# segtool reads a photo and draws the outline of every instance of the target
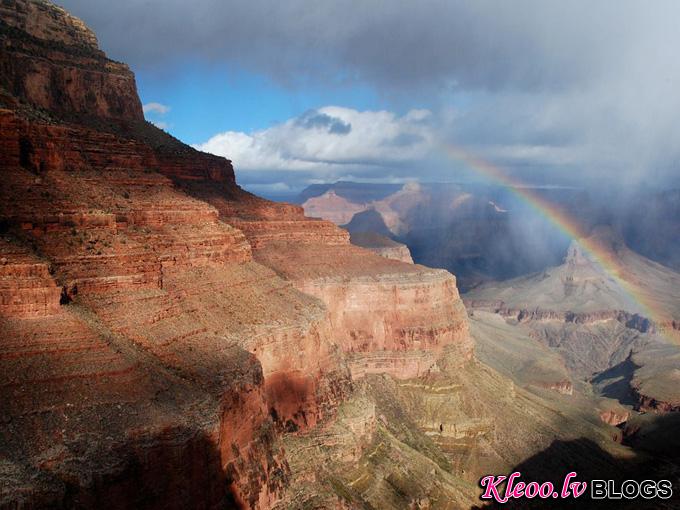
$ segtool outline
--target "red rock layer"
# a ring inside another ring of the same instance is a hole
[[[643,394],[638,386],[634,382],[632,385],[632,390],[637,399],[637,403],[635,407],[638,411],[645,412],[651,412],[661,414],[676,412],[680,412],[680,402],[676,401],[665,401]]]
[[[217,208],[222,218],[227,222],[243,231],[254,249],[264,248],[271,243],[282,242],[290,242],[309,245],[320,243],[324,245],[344,246],[349,244],[349,233],[330,222],[304,216],[304,210],[299,206],[281,203],[276,203],[261,199],[245,192],[240,192],[231,197],[216,194],[211,190],[204,186],[194,189],[194,193],[207,201]]]
[[[173,383],[164,390],[171,402],[155,413],[170,431],[159,443],[171,442],[173,460],[186,467],[162,471],[170,460],[162,461],[147,475],[150,486],[155,475],[170,483],[189,469],[198,472],[209,459],[219,487],[219,478],[232,480],[229,494],[250,508],[269,508],[285,480],[285,464],[278,453],[271,450],[276,424],[291,429],[312,426],[342,398],[349,380],[330,338],[328,313],[319,302],[298,292],[268,269],[251,261],[250,248],[242,233],[218,220],[215,208],[179,192],[167,178],[153,172],[128,172],[112,170],[47,171],[37,180],[27,169],[3,167],[2,215],[14,239],[48,259],[59,286],[33,255],[27,278],[40,277],[41,293],[33,291],[24,297],[11,288],[8,313],[63,317],[72,306],[83,310],[96,327],[91,342],[100,342],[105,349],[108,337],[118,338],[133,364],[139,356],[161,371],[190,384],[191,396],[175,396]],[[6,357],[17,361],[16,369],[3,369],[0,384],[10,384],[20,368],[39,373],[25,353],[11,350],[26,345],[20,326],[9,330],[4,325]],[[71,340],[80,338],[75,322],[63,322],[63,335],[55,325],[45,322],[44,342],[56,346],[40,364],[56,366],[48,357],[58,356]],[[61,375],[27,381],[20,391],[28,397],[26,413],[35,414],[37,403],[32,396],[43,381],[62,392],[69,401],[81,400]],[[115,369],[114,360],[101,366],[84,355],[70,362],[76,370],[89,366],[85,384],[96,385],[106,379],[110,367],[116,376],[136,373],[134,368]],[[75,490],[89,505],[113,497],[126,501],[122,495],[78,479]],[[100,433],[87,412],[76,407],[73,418],[80,430],[96,438]],[[17,275],[22,259],[7,250],[11,285],[31,288]],[[137,381],[124,379],[116,400],[102,404],[106,409],[128,401]],[[136,442],[120,440],[116,459],[136,458]],[[193,424],[176,420],[181,406],[196,407]],[[18,455],[30,474],[43,450],[25,456]],[[4,431],[8,442],[34,446],[35,438],[19,441],[14,430]],[[174,487],[150,500],[160,505],[178,489]],[[201,484],[195,483],[197,493],[176,482],[196,498],[203,498]],[[119,474],[131,488],[135,477],[123,469]],[[23,414],[12,408],[6,414],[14,422]],[[137,434],[122,424],[121,438]],[[28,429],[43,430],[46,426],[37,422],[25,425]],[[10,197],[23,195],[28,199],[13,206]],[[31,307],[14,307],[19,297]],[[62,300],[76,302],[59,308],[62,287]],[[33,488],[27,492],[37,497],[44,492]],[[253,367],[241,374],[246,359]],[[90,348],[76,345],[75,350],[89,352]],[[239,382],[247,377],[256,378],[248,384]],[[143,418],[135,427],[145,427]],[[258,357],[247,358],[246,350]]]
[[[137,95],[134,76],[127,66],[110,60],[98,49],[96,37],[81,21],[50,3],[25,0],[5,0],[0,7],[0,42],[4,50],[0,53],[0,66],[4,70],[0,75],[0,85],[19,102],[52,114],[61,115],[136,120],[143,120],[142,106]]]
[[[367,250],[350,245],[348,233],[330,222],[305,218],[300,207],[284,204],[276,204],[248,195],[235,200],[228,200],[204,187],[193,187],[193,193],[214,205],[225,220],[242,230],[251,244],[255,260],[273,269],[303,292],[319,298],[328,308],[335,339],[348,357],[353,376],[358,377],[370,373],[388,373],[401,378],[417,377],[434,368],[438,357],[444,347],[451,346],[459,352],[459,359],[462,364],[473,356],[473,347],[469,333],[466,313],[456,287],[455,277],[448,272],[386,259]]]
[[[611,409],[603,411],[599,414],[600,418],[603,422],[613,426],[618,426],[626,422],[630,418],[630,414],[627,410],[623,409]]]
[[[545,321],[555,321],[579,324],[587,324],[609,320],[615,320],[625,325],[629,328],[644,332],[654,332],[655,328],[654,324],[648,319],[639,315],[620,310],[605,310],[587,313],[583,312],[570,312],[541,309],[508,308],[502,301],[465,300],[465,304],[470,310],[478,309],[493,312],[505,317],[515,319],[520,322]]]
[[[261,372],[256,359],[238,348],[227,354],[211,353],[216,364],[222,365],[223,379],[216,379],[203,372],[200,380],[210,391],[164,366],[122,338],[110,333],[92,314],[80,308],[62,307],[57,314],[48,317],[24,319],[1,319],[0,361],[2,398],[0,402],[0,451],[0,507],[181,508],[211,508],[229,501],[268,501],[277,490],[259,482],[286,468],[279,453],[273,449],[273,438],[265,433],[269,424]]]
[[[461,362],[472,358],[472,348],[465,311],[456,288],[455,278],[446,271],[434,270],[386,259],[366,250],[349,245],[346,232],[327,221],[311,221],[303,217],[299,209],[289,205],[282,221],[276,222],[260,220],[268,214],[268,207],[278,207],[260,199],[241,200],[236,206],[204,191],[201,196],[217,207],[223,217],[232,224],[237,224],[251,242],[255,259],[293,282],[297,288],[320,299],[328,306],[336,341],[349,356],[352,373],[356,376],[372,373],[389,373],[402,378],[416,377],[432,369],[443,347],[450,345],[459,349]]]
[[[18,245],[10,243],[0,239],[0,317],[43,317],[53,315],[58,312],[61,292],[49,274],[48,265],[30,254],[28,250]]]
[[[333,411],[352,386],[342,351],[348,355],[354,375],[383,371],[401,377],[416,377],[433,369],[444,348],[460,363],[472,356],[465,312],[450,274],[389,260],[350,245],[347,232],[328,222],[305,218],[300,207],[263,201],[237,188],[230,161],[194,151],[144,122],[132,75],[125,66],[110,61],[98,50],[94,36],[80,21],[42,0],[7,0],[0,6],[1,23],[0,136],[0,231],[5,262],[0,265],[0,385],[8,399],[0,400],[0,506],[17,507],[177,508],[233,506],[264,509],[274,505],[287,481],[285,454],[274,446],[278,432],[310,427]]]
[[[45,136],[45,141],[57,139],[65,154],[74,153],[90,162],[74,158],[64,167],[53,167],[38,175],[26,169],[9,172],[2,192],[7,198],[3,216],[20,228],[42,254],[50,259],[67,296],[72,299],[114,294],[121,299],[120,317],[134,316],[135,306],[141,301],[145,312],[154,314],[154,322],[173,315],[173,304],[185,299],[215,295],[237,286],[239,293],[262,287],[270,280],[282,298],[251,312],[246,320],[258,322],[258,329],[284,327],[295,330],[292,341],[284,335],[278,336],[285,348],[271,340],[259,353],[264,360],[268,395],[289,393],[287,404],[282,400],[273,406],[279,419],[297,426],[314,423],[321,413],[317,407],[332,398],[334,382],[326,382],[328,395],[318,396],[319,381],[326,381],[319,371],[347,380],[345,375],[335,373],[340,365],[330,366],[330,334],[325,311],[299,294],[269,271],[253,279],[238,280],[242,265],[251,259],[250,246],[241,232],[220,221],[216,209],[179,191],[170,180],[140,163],[149,149],[136,143],[127,143],[131,169],[104,166],[94,157],[86,157],[90,148],[80,146],[82,138],[58,137],[64,131],[75,130],[49,127],[50,132],[57,132],[54,138]],[[207,316],[204,311],[187,317],[178,311],[176,323],[192,325],[192,331],[178,336],[183,341],[204,341],[206,330],[194,326]],[[234,326],[229,320],[229,310],[224,307],[214,310],[225,331]],[[284,313],[277,303],[297,305],[287,316],[294,326],[279,319],[277,313]],[[189,291],[198,283],[194,278],[204,279],[215,284],[193,294]],[[184,291],[169,295],[176,278],[184,278]],[[41,130],[30,125],[26,128],[33,140],[43,140]],[[232,292],[230,300],[247,302],[248,297]],[[156,340],[163,345],[174,342],[176,334]],[[11,198],[25,194],[29,189],[27,200],[17,203]],[[109,145],[116,147],[117,138],[107,135]],[[291,361],[286,352],[298,352],[296,361]],[[96,299],[91,299],[90,307],[99,311]],[[103,312],[115,306],[107,299]],[[255,312],[268,309],[272,313],[256,316]],[[155,292],[160,292],[157,302],[148,297]],[[271,356],[270,349],[278,349],[279,356]],[[198,302],[194,304],[199,311],[205,304]],[[266,333],[257,331],[257,336],[266,337]],[[298,343],[289,351],[291,341]],[[301,399],[293,410],[297,396]]]
[[[254,259],[290,281],[301,291],[318,298],[328,307],[335,340],[348,356],[353,376],[359,377],[368,373],[388,373],[401,378],[417,377],[435,368],[437,358],[444,347],[450,346],[459,351],[459,359],[462,364],[473,356],[473,347],[469,333],[466,313],[456,287],[455,277],[447,272],[387,259],[367,250],[350,245],[348,233],[330,222],[305,218],[301,208],[286,204],[275,204],[245,193],[236,200],[219,195],[204,186],[193,186],[191,192],[217,207],[223,219],[243,231],[252,246]]]
[[[386,258],[408,263],[413,263],[410,251],[406,245],[396,242],[389,238],[370,232],[361,232],[357,233],[352,233],[350,239],[352,244],[368,249],[381,256]]]
[[[133,77],[126,67],[106,60],[88,29],[62,10],[42,1],[4,1],[0,31],[4,49],[0,119],[0,234],[7,236],[0,259],[0,382],[12,399],[2,401],[0,506],[80,506],[109,508],[272,507],[286,482],[287,470],[282,452],[272,448],[278,429],[308,427],[333,409],[349,387],[349,374],[332,342],[328,312],[319,301],[300,293],[270,270],[252,261],[251,248],[243,233],[220,219],[216,208],[180,189],[199,182],[228,198],[247,197],[235,184],[231,162],[188,148],[143,121]]]

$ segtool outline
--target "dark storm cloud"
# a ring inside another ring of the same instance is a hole
[[[517,0],[512,2],[479,0],[431,0],[387,2],[366,0],[342,0],[329,2],[249,0],[245,1],[201,0],[119,0],[115,2],[94,2],[90,0],[62,0],[62,4],[96,29],[103,47],[115,57],[138,66],[151,66],[182,56],[235,62],[286,80],[310,75],[331,78],[356,78],[396,86],[432,83],[464,88],[479,87],[494,89],[510,85],[533,88],[559,87],[591,77],[621,63],[617,55],[635,42],[635,35],[649,10],[664,11],[670,4],[614,1],[605,2]]]

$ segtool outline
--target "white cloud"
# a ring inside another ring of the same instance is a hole
[[[227,157],[233,161],[239,171],[258,170],[320,171],[380,166],[386,167],[413,163],[427,156],[435,146],[435,130],[431,112],[427,110],[412,110],[402,116],[388,111],[358,111],[353,109],[334,106],[327,106],[307,113],[270,128],[249,133],[229,131],[215,135],[196,149]]]
[[[151,102],[143,105],[143,111],[145,114],[154,113],[152,114],[165,115],[170,111],[170,107],[166,105],[156,102]]]
[[[168,130],[170,126],[168,123],[161,121],[152,121],[152,125],[153,124],[160,129],[166,130],[167,131]]]

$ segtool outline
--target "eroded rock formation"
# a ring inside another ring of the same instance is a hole
[[[397,242],[387,237],[372,233],[366,232],[359,232],[350,234],[350,240],[352,244],[368,249],[383,257],[409,263],[413,263],[410,251],[406,245]]]
[[[305,218],[300,207],[260,200],[237,187],[230,161],[195,151],[144,121],[133,75],[126,66],[107,59],[90,30],[62,9],[42,0],[7,0],[0,7],[1,76],[0,81],[0,235],[0,385],[3,390],[0,413],[0,507],[184,508],[219,507],[269,508],[282,498],[291,478],[281,433],[310,430],[331,418],[352,390],[352,376],[378,372],[408,378],[435,370],[438,355],[451,348],[460,364],[473,356],[465,314],[452,274],[390,260],[349,244],[348,233],[329,222]]]

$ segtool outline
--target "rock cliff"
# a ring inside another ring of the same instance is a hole
[[[144,122],[133,76],[126,66],[108,60],[97,47],[96,38],[80,21],[48,2],[16,0],[2,3],[0,34],[3,43],[0,124],[2,184],[0,188],[0,306],[2,385],[2,486],[0,506],[142,508],[216,507],[226,504],[250,508],[268,508],[280,496],[287,478],[286,459],[273,445],[279,430],[309,427],[332,410],[350,384],[349,373],[332,340],[328,312],[320,302],[299,292],[269,269],[252,261],[251,246],[241,231],[222,221],[216,208],[181,191],[181,182],[209,182],[223,194],[239,195],[229,161],[192,150]]]
[[[678,411],[680,399],[677,382],[680,352],[675,341],[677,334],[674,328],[680,301],[678,294],[679,274],[628,249],[620,236],[607,228],[597,228],[588,242],[591,246],[596,244],[608,254],[610,271],[615,271],[627,284],[623,285],[576,242],[572,243],[562,264],[534,275],[483,285],[465,295],[465,304],[475,315],[488,322],[487,312],[495,314],[558,354],[571,374],[591,381],[601,396],[615,399],[628,408],[629,415],[634,411],[662,413]],[[603,421],[614,423],[622,413],[607,412],[601,414]]]
[[[378,234],[367,232],[356,232],[350,234],[350,240],[352,244],[368,249],[383,257],[409,263],[413,263],[410,251],[406,245],[397,242],[387,237],[382,236]]]
[[[387,259],[349,244],[349,233],[328,222],[304,217],[301,207],[264,201],[238,188],[230,161],[195,151],[144,121],[133,75],[125,65],[109,60],[98,47],[96,37],[80,20],[44,0],[6,0],[0,7],[1,76],[0,81],[0,324],[0,385],[3,389],[0,430],[0,507],[186,508],[193,507],[270,508],[285,496],[291,475],[281,434],[303,433],[331,420],[353,389],[353,377],[379,372],[406,379],[436,370],[437,359],[445,349],[454,349],[458,363],[469,361],[473,354],[465,314],[452,274]]]
[[[126,120],[143,120],[141,103],[137,95],[134,76],[126,65],[109,60],[99,48],[94,33],[78,19],[47,1],[7,0],[0,7],[2,22],[0,37],[4,45],[0,60],[3,71],[0,78],[4,101],[15,101],[19,107],[26,106],[34,110],[35,115],[62,118],[100,118]]]

